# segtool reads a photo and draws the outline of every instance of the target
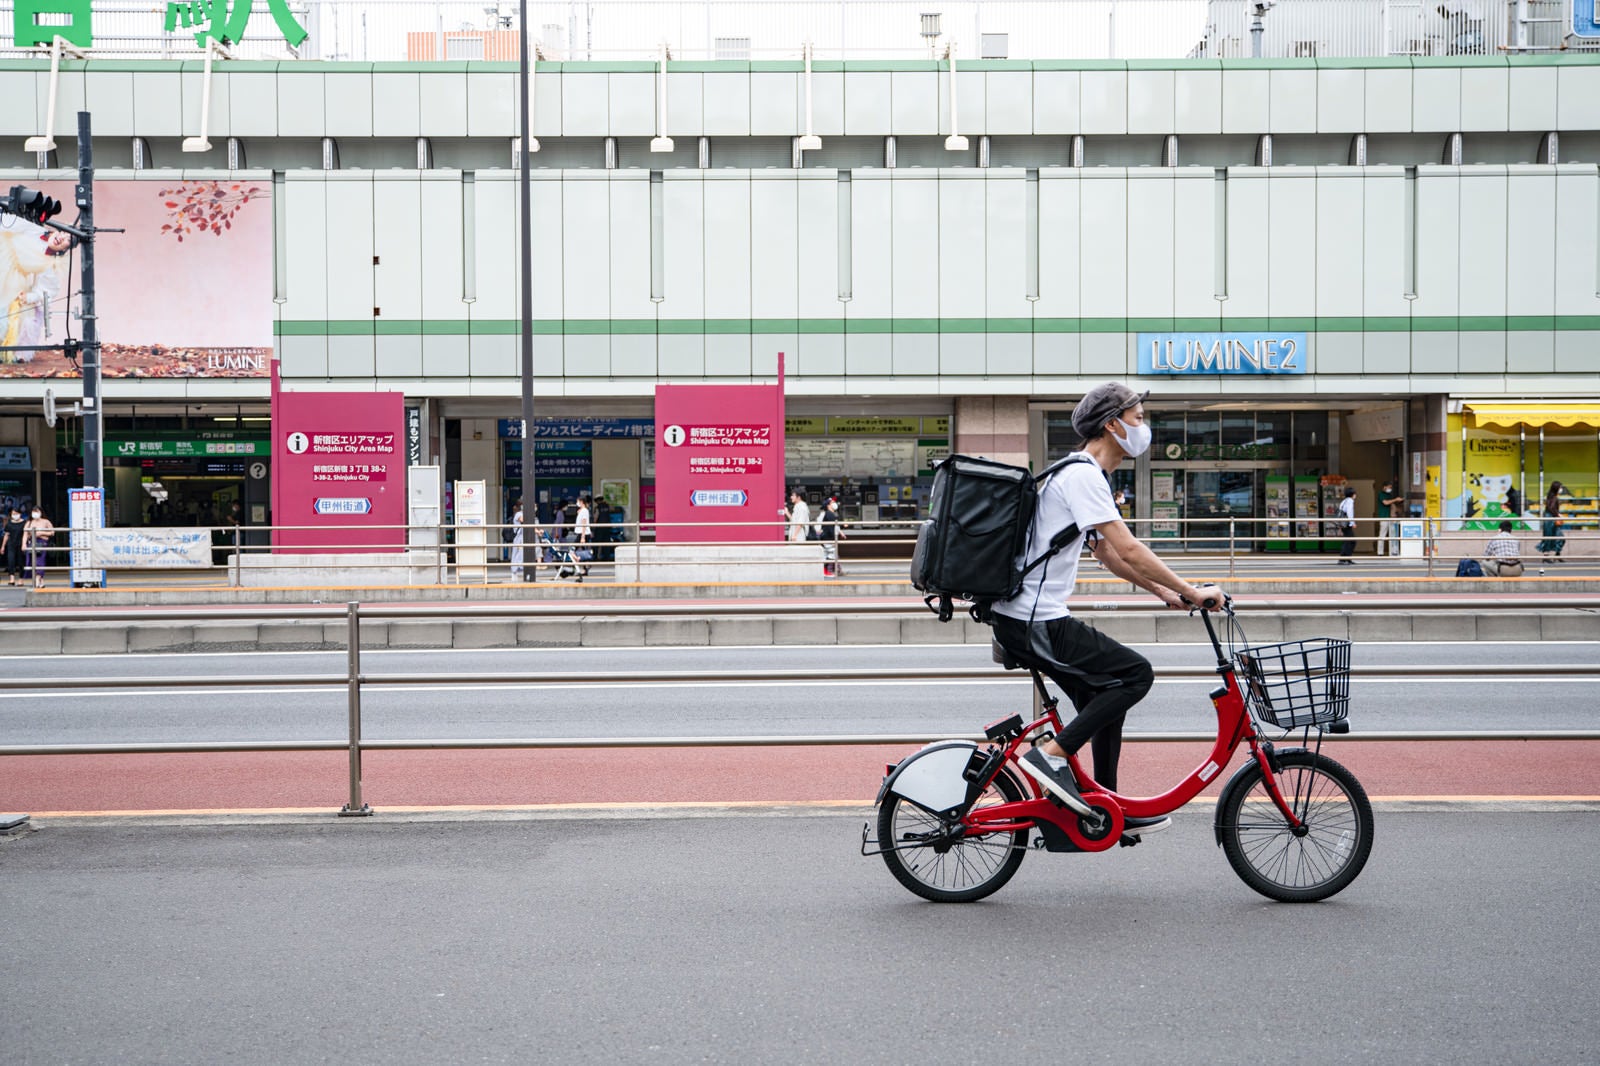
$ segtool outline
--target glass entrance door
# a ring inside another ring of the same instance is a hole
[[[1248,518],[1265,513],[1263,501],[1258,498],[1261,470],[1190,470],[1185,476],[1183,535],[1190,550],[1227,551],[1229,544],[1229,518]],[[1250,523],[1240,523],[1234,530],[1242,544],[1251,534]]]

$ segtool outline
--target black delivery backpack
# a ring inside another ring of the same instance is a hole
[[[992,604],[1016,595],[1026,574],[1078,537],[1076,524],[1059,532],[1042,555],[1021,566],[1018,562],[1030,548],[1028,541],[1037,503],[1038,486],[1069,463],[1094,461],[1080,452],[1052,466],[1037,477],[1025,468],[964,455],[952,455],[937,465],[930,497],[930,515],[919,530],[911,564],[911,582],[942,622],[952,619],[954,599],[972,603],[970,613],[976,620],[988,622]]]

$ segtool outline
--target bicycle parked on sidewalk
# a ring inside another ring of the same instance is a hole
[[[1027,854],[1033,830],[1035,848],[1055,852],[1098,852],[1139,842],[1123,835],[1124,818],[1165,816],[1189,803],[1215,779],[1242,743],[1252,756],[1223,787],[1216,806],[1213,832],[1238,877],[1257,892],[1284,903],[1326,900],[1355,881],[1370,855],[1374,829],[1373,806],[1352,772],[1320,752],[1322,733],[1348,731],[1350,641],[1319,637],[1249,648],[1229,598],[1222,598],[1226,649],[1206,611],[1198,611],[1216,655],[1219,685],[1209,694],[1217,716],[1216,742],[1207,759],[1170,790],[1154,797],[1127,797],[1105,790],[1086,773],[1075,755],[1068,760],[1090,814],[1075,814],[1018,767],[1024,743],[1039,744],[1062,729],[1057,699],[1046,689],[1040,663],[995,646],[995,657],[1008,669],[1027,668],[1042,702],[1043,715],[1029,724],[1018,714],[986,727],[987,747],[965,740],[937,741],[889,767],[878,795],[877,839],[863,826],[862,855],[881,854],[895,879],[918,896],[937,902],[971,902],[988,896],[1010,881]],[[1280,749],[1262,729],[1301,734],[1299,746]]]

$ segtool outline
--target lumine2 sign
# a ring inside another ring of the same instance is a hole
[[[92,0],[14,0],[13,46],[23,48],[51,44],[57,36],[80,49],[90,49],[93,43],[92,26]],[[253,8],[253,0],[170,0],[165,5],[164,32],[169,33],[198,28],[194,39],[203,49],[210,38],[222,43],[237,43],[243,39]],[[268,9],[283,39],[293,48],[301,44],[309,34],[295,18],[285,0],[266,0]],[[152,7],[152,17],[161,8]]]

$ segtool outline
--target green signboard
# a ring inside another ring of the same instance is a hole
[[[244,458],[270,455],[270,442],[263,440],[177,439],[106,440],[104,448],[105,458],[200,458],[213,459]]]

